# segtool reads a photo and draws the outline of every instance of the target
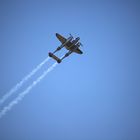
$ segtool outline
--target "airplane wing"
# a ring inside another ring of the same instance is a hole
[[[57,33],[56,32],[56,36],[58,39],[62,44],[66,42],[68,40],[59,34]],[[83,53],[78,47],[75,51],[74,49],[74,52],[79,54],[83,54]],[[66,44],[68,45],[64,47],[66,47],[68,49],[67,46],[68,46],[71,46],[72,44],[73,43],[69,42]],[[75,45],[75,47],[76,47],[76,46]]]
[[[72,51],[79,54],[83,54],[83,53],[79,48],[76,49]],[[69,48],[70,45],[71,47],[72,43],[70,42],[69,41],[65,47],[69,50],[68,48]],[[74,48],[78,47],[74,45],[73,48]]]
[[[83,53],[78,47],[74,52],[79,54],[83,54]]]
[[[56,32],[56,36],[58,39],[62,44],[66,42],[68,40],[59,34],[57,33]]]

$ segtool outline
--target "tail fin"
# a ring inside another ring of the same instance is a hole
[[[53,53],[49,52],[49,56],[53,58],[53,59],[57,61],[57,63],[61,63],[61,59],[54,55]]]

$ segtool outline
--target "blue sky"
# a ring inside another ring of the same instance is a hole
[[[140,87],[139,85],[140,81],[140,66],[139,62],[140,58],[140,4],[137,0],[129,1],[99,1],[95,0],[61,1],[54,0],[38,1],[33,1],[1,0],[0,3],[0,80],[0,98],[11,88],[33,69],[37,65],[47,57],[49,51],[53,51],[60,43],[55,36],[56,31],[57,32],[67,37],[70,32],[75,37],[80,36],[83,45],[82,49],[84,53],[83,55],[73,54],[59,65],[44,79],[17,105],[0,120],[0,140],[39,140],[91,140],[140,140]],[[47,68],[55,61],[51,60],[20,90],[22,91]],[[67,51],[64,50],[57,54],[60,56]]]

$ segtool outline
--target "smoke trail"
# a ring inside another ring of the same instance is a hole
[[[28,80],[30,79],[28,78],[31,78],[40,68],[41,70],[41,68],[49,59],[49,57],[48,57],[43,61],[34,69],[26,76],[18,83],[7,93],[0,99],[0,104],[4,103],[8,98],[20,88],[21,88],[24,83]]]
[[[13,106],[19,103],[19,101],[21,101],[24,97],[27,93],[28,94],[31,89],[37,85],[35,84],[37,84],[50,72],[57,66],[57,63],[54,63],[53,65],[49,67],[45,72],[44,70],[44,73],[34,81],[33,82],[30,86],[25,89],[27,90],[25,90],[18,95],[14,100],[9,103],[9,105],[8,105],[5,107],[4,107],[0,113],[0,118],[7,113],[7,111],[11,110]]]

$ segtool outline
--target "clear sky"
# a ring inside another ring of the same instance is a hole
[[[0,98],[35,67],[47,57],[49,51],[52,51],[61,44],[56,38],[55,33],[57,32],[67,37],[70,32],[75,37],[79,36],[84,47],[81,48],[84,53],[83,55],[73,54],[59,65],[50,73],[17,105],[12,108],[4,117],[0,119],[0,140],[89,140],[140,140],[140,73],[140,8],[140,2],[137,0],[104,1],[92,0],[73,0],[69,1],[47,0],[30,1],[6,0],[0,0]],[[22,91],[47,68],[51,64],[55,61],[50,59],[50,62],[41,69],[21,90]],[[58,54],[60,56],[66,52],[64,50]]]

